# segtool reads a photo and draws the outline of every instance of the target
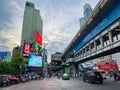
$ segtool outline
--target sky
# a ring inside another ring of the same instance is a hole
[[[50,55],[56,52],[64,52],[65,49],[65,47],[66,49],[70,42],[76,34],[79,29],[80,29],[79,18],[82,18],[83,16],[83,6],[87,3],[91,5],[92,9],[96,6],[99,1],[100,0],[27,0],[28,1],[32,2],[35,4],[35,8],[39,10],[40,10],[40,14],[42,19],[43,19],[43,43],[47,43],[45,46],[48,51],[48,59],[50,62]],[[23,19],[24,12],[26,0],[6,0],[0,0],[0,51],[12,51],[13,47],[20,45],[21,36]]]

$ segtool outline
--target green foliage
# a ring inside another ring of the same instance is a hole
[[[9,74],[10,67],[9,62],[0,62],[0,74]]]
[[[21,57],[20,53],[18,53],[12,58],[11,62],[0,62],[0,74],[21,74],[19,73],[24,72],[26,67],[27,61],[25,58]]]

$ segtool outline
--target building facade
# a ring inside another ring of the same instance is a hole
[[[0,52],[0,61],[5,61],[10,62],[11,60],[11,52],[9,51],[5,51],[7,52]]]
[[[54,61],[61,61],[61,59],[62,53],[58,52],[56,52],[56,53],[51,55],[51,60]]]
[[[57,52],[51,55],[51,70],[53,71],[57,71],[61,69],[62,67],[61,68],[62,61],[61,56],[62,58],[62,53],[61,52]]]
[[[23,23],[22,32],[21,41],[21,45],[23,45],[24,41],[31,43],[35,42],[35,32],[38,31],[42,37],[43,24],[43,20],[42,20],[40,15],[40,11],[35,8],[34,4],[30,2],[26,2],[24,14]]]
[[[90,15],[92,11],[91,6],[92,5],[86,4],[84,6],[84,17],[83,17],[79,19],[80,27],[81,28],[84,23]]]
[[[21,53],[21,47],[17,46],[18,47],[14,47],[12,53],[12,59],[16,54]]]
[[[79,19],[80,27],[81,28],[84,23],[84,17],[83,17]]]
[[[86,4],[84,6],[84,19],[86,20],[90,15],[92,11],[91,6],[92,5]]]

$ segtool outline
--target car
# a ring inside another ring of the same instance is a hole
[[[103,78],[103,79],[107,79],[105,71],[99,70],[101,71],[97,71],[100,72],[102,74]]]
[[[68,74],[63,74],[62,77],[63,80],[70,80],[70,78]]]
[[[114,76],[115,81],[116,80],[120,80],[120,71],[118,71],[113,74]],[[115,74],[116,74],[116,75],[115,76]]]
[[[3,86],[1,87],[10,85],[10,81],[8,80],[6,75],[0,75],[0,86]]]
[[[86,82],[87,81],[91,83],[98,83],[98,81],[101,85],[103,82],[103,77],[100,72],[96,71],[89,71],[91,72],[87,72],[83,74],[83,81]]]
[[[19,79],[13,76],[9,76],[11,77],[8,77],[8,79],[10,82],[10,84],[18,84],[19,83]]]

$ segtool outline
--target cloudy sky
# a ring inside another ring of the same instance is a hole
[[[83,7],[85,4],[86,3],[90,4],[92,8],[94,8],[98,2],[100,0],[27,0],[32,2],[35,4],[35,8],[39,9],[40,11],[41,16],[43,20],[43,43],[49,43],[45,46],[48,50],[48,56],[50,57],[51,54],[56,52],[57,51],[63,52],[64,50],[70,42],[75,35],[79,29],[79,18],[83,17]],[[12,51],[13,47],[20,45],[21,36],[23,17],[25,5],[26,0],[4,0],[0,0],[0,51]]]

